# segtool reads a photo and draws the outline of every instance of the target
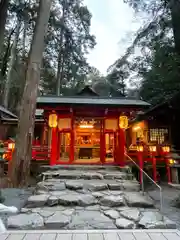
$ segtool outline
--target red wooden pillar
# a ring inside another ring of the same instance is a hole
[[[144,170],[143,169],[144,167],[143,164],[144,166],[143,157],[143,152],[140,152],[139,150],[138,155],[139,165],[140,169]],[[143,180],[143,171],[140,170],[139,175],[140,173],[139,178],[140,184],[142,184]]]
[[[172,183],[171,174],[171,172],[169,164],[169,160],[167,156],[165,156],[164,160],[166,164],[167,173],[168,183]]]
[[[125,152],[125,133],[123,129],[119,128],[118,133],[118,149],[119,147],[118,156],[118,160],[117,160],[119,165],[122,167],[125,165],[125,154],[124,156]]]
[[[153,174],[153,179],[156,183],[157,181],[157,176],[156,163],[156,158],[154,155],[152,158]]]
[[[61,162],[60,161],[61,159],[60,158],[61,144],[61,133],[62,132],[58,131],[57,136],[57,161]]]
[[[57,126],[56,128],[52,128],[52,132],[51,147],[51,154],[50,161],[50,165],[56,165],[57,157]]]
[[[72,113],[71,122],[71,133],[69,134],[71,134],[70,149],[70,162],[71,164],[74,160],[74,151],[75,153],[74,149],[75,145],[74,130],[74,116]]]
[[[114,151],[113,155],[114,159],[114,163],[117,163],[117,135],[115,131],[114,133]]]
[[[105,139],[105,119],[102,119],[101,124],[100,140],[100,159],[101,163],[105,163],[106,148]]]

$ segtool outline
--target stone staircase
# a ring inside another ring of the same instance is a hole
[[[147,195],[143,195],[140,191],[139,183],[135,180],[129,168],[121,168],[113,166],[84,166],[73,165],[69,166],[57,166],[53,167],[47,166],[42,167],[41,180],[37,185],[33,195],[29,197],[25,206],[21,209],[19,215],[11,216],[7,219],[7,226],[10,230],[11,228],[20,229],[114,229],[118,228],[122,229],[151,228],[176,228],[176,224],[160,214],[158,210],[154,208],[154,204],[151,198]]]

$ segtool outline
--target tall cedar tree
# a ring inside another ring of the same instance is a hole
[[[15,150],[13,156],[12,163],[9,170],[10,180],[11,185],[15,187],[28,184],[30,169],[31,154],[33,134],[34,130],[35,114],[36,104],[38,88],[40,80],[40,71],[43,54],[44,46],[44,37],[45,37],[49,19],[52,0],[40,0],[39,7],[38,15],[31,45],[31,49],[30,49],[26,75],[26,82],[22,100],[21,105],[20,114],[19,118],[18,131],[15,144]]]

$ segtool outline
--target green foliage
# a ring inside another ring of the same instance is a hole
[[[137,13],[142,12],[146,13],[146,17],[148,17],[147,23],[137,31],[136,36],[132,44],[128,48],[123,56],[118,59],[109,69],[109,71],[119,68],[122,69],[125,65],[129,71],[129,76],[133,76],[133,80],[130,81],[133,87],[137,88],[138,80],[142,81],[139,88],[141,98],[153,104],[156,104],[168,98],[178,91],[180,90],[180,21],[179,14],[177,14],[177,9],[180,9],[180,1],[158,0],[160,1],[152,0],[124,0],[124,2],[128,3]],[[138,56],[134,56],[134,50],[138,48],[142,53]]]
[[[49,61],[49,67],[53,68],[55,67],[57,71],[56,74],[56,84],[59,78],[60,84],[60,94],[67,94],[68,90],[72,88],[74,89],[78,82],[85,78],[85,76],[89,70],[89,67],[85,57],[89,50],[95,46],[95,37],[90,34],[91,15],[86,6],[83,6],[79,0],[62,0],[55,3],[51,12],[48,35],[46,41],[46,49],[45,53],[46,61]],[[58,87],[57,83],[52,89],[52,82],[48,80],[47,76],[42,85],[45,95],[47,91],[47,93],[56,94],[56,93]],[[57,14],[62,11],[62,16]],[[48,73],[46,68],[46,77]],[[50,76],[52,71],[50,70]]]
[[[48,33],[45,42],[45,50],[43,60],[39,90],[40,94],[57,94],[58,81],[60,78],[60,93],[66,95],[70,95],[84,84],[87,74],[91,68],[87,62],[86,57],[90,50],[94,48],[95,44],[95,36],[91,35],[90,32],[91,18],[92,16],[87,7],[83,5],[83,1],[79,0],[53,0],[49,22]],[[1,75],[0,80],[1,104],[3,101],[2,97],[4,90],[5,82],[7,78],[7,74],[9,67],[11,50],[15,35],[17,24],[17,18],[21,23],[20,35],[18,37],[18,43],[16,47],[16,56],[13,65],[13,78],[11,79],[10,90],[9,108],[16,112],[20,103],[24,87],[25,81],[24,83],[28,54],[30,49],[30,45],[37,15],[38,3],[36,0],[10,0],[9,6],[8,17],[6,23],[5,39],[0,59],[0,67]]]

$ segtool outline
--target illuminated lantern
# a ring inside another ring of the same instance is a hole
[[[170,147],[168,146],[163,146],[162,148],[163,152],[167,153],[170,152]]]
[[[57,120],[58,118],[56,114],[54,113],[53,113],[49,115],[49,119],[48,123],[50,128],[56,128],[58,124]]]
[[[156,152],[156,146],[149,146],[150,153],[151,152]]]
[[[144,151],[144,147],[141,145],[139,146],[138,144],[137,149],[138,152],[143,152]]]
[[[169,164],[175,164],[176,162],[172,159],[170,159],[169,162]]]
[[[119,125],[121,129],[127,129],[128,127],[128,117],[126,116],[120,116],[119,119]]]
[[[15,146],[15,143],[9,143],[8,146],[9,151],[10,150],[14,150]]]

